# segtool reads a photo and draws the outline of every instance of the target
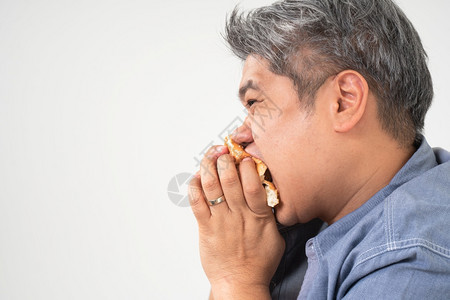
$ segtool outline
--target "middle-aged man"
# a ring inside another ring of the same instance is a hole
[[[246,151],[264,161],[269,168],[279,193],[280,203],[273,212],[266,204],[266,197],[252,159],[244,160],[236,169],[233,159],[224,146],[212,147],[202,161],[200,170],[190,184],[190,202],[199,226],[200,252],[204,270],[211,284],[211,298],[218,299],[381,299],[449,299],[450,292],[450,154],[443,150],[430,148],[421,132],[433,94],[431,78],[426,63],[426,55],[417,32],[401,10],[390,0],[287,0],[243,14],[235,10],[228,19],[225,36],[233,52],[245,62],[239,92],[242,103],[248,108],[248,116],[244,124],[234,133],[233,138],[246,147]]]

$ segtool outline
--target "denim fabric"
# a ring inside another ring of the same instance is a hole
[[[423,138],[422,145],[385,188],[381,190],[358,209],[328,227],[306,243],[308,260],[308,267],[298,299],[450,299],[450,154],[442,149],[432,149]]]

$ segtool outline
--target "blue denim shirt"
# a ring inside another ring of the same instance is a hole
[[[306,250],[289,263],[304,264],[304,253],[308,259],[306,275],[298,268],[296,272],[275,276],[273,280],[272,297],[282,299],[296,299],[291,295],[295,291],[301,290],[298,299],[450,299],[450,153],[440,149],[432,149],[423,138],[422,145],[385,188],[381,190],[358,209],[328,227],[306,242]],[[284,287],[284,297],[274,283]]]
[[[286,227],[279,225],[279,230],[285,241],[285,252],[278,267],[276,272],[271,281],[270,287],[272,300],[296,299],[299,293],[307,268],[307,262],[305,250],[305,245],[308,240],[318,234],[326,225],[320,219],[315,219],[310,222],[305,224],[298,224],[290,227]]]

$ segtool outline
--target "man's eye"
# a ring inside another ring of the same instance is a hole
[[[250,100],[248,100],[246,104],[246,107],[249,108],[255,103],[259,101],[252,99]]]

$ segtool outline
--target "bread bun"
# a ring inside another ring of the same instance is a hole
[[[228,147],[230,155],[234,157],[236,165],[239,165],[242,160],[247,157],[251,157],[256,165],[257,171],[260,177],[261,182],[265,189],[267,198],[267,202],[268,206],[273,207],[279,203],[278,194],[277,190],[274,185],[269,179],[268,173],[268,169],[266,165],[259,159],[251,156],[249,153],[245,152],[244,148],[240,145],[233,141],[230,136],[226,136],[224,140],[226,146]]]

